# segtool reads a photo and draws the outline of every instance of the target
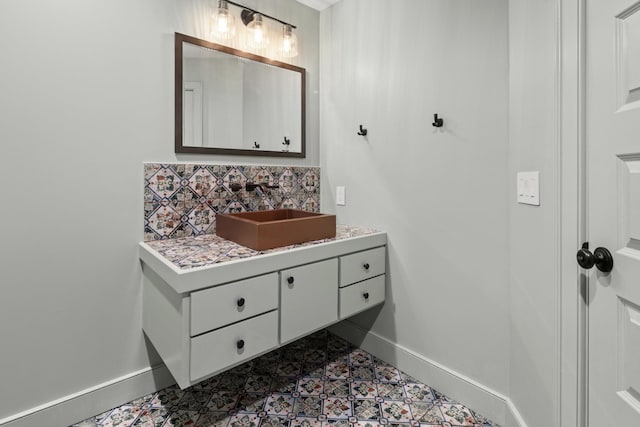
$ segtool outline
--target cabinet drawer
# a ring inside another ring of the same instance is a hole
[[[340,319],[343,319],[381,303],[385,300],[385,275],[378,276],[346,287],[340,288],[340,310]]]
[[[191,293],[191,337],[277,308],[278,304],[278,273],[273,273]]]
[[[380,247],[374,249],[360,252],[340,257],[340,285],[341,287],[377,276],[381,274],[385,273],[385,247]]]
[[[277,311],[273,311],[247,320],[191,339],[190,378],[193,381],[213,374],[277,347],[278,343],[278,315]]]

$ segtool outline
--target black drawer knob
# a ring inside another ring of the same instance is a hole
[[[363,295],[364,299],[368,299],[369,298],[369,294],[368,292],[364,292]]]
[[[239,307],[243,307],[245,304],[245,299],[241,297],[237,301],[237,306]]]
[[[293,276],[289,276],[287,279],[288,284],[293,284],[295,280]]]
[[[244,340],[238,340],[236,344],[238,350],[243,349],[245,344]]]
[[[364,263],[363,266],[364,269],[368,271],[370,267],[369,263]]]

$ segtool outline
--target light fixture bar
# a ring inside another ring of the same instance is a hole
[[[279,19],[265,14],[259,11],[252,9],[248,7],[229,0],[226,0],[226,2],[233,5],[249,11],[253,13],[262,15],[264,17],[280,23],[284,25],[288,25],[293,28],[297,28],[296,26],[288,23]]]

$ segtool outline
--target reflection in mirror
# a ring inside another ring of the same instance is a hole
[[[305,158],[305,69],[192,37],[176,33],[175,46],[176,85],[175,90],[175,152],[183,153],[237,154]]]

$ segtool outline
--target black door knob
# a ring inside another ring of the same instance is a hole
[[[591,269],[595,264],[595,258],[593,254],[588,248],[583,248],[578,251],[576,256],[578,264],[585,269]]]
[[[363,295],[364,299],[368,299],[369,298],[369,294],[368,292],[364,292]]]
[[[596,248],[593,253],[588,248],[588,244],[585,243],[581,249],[577,253],[576,258],[579,264],[582,268],[589,269],[595,265],[598,270],[605,273],[611,272],[614,264],[613,257],[609,250],[603,247]]]
[[[369,270],[370,266],[369,263],[365,263],[364,262],[363,267],[365,270]]]
[[[237,306],[239,307],[243,307],[245,303],[245,299],[241,297],[237,301]]]
[[[599,247],[594,250],[594,256],[596,260],[595,263],[596,267],[602,272],[608,273],[612,271],[614,262],[613,257],[609,250],[603,247]]]
[[[288,278],[287,276],[287,280],[288,284],[293,284],[295,280],[293,276],[289,276]]]
[[[243,349],[245,344],[244,340],[240,339],[242,340],[238,340],[236,344],[238,350]]]

